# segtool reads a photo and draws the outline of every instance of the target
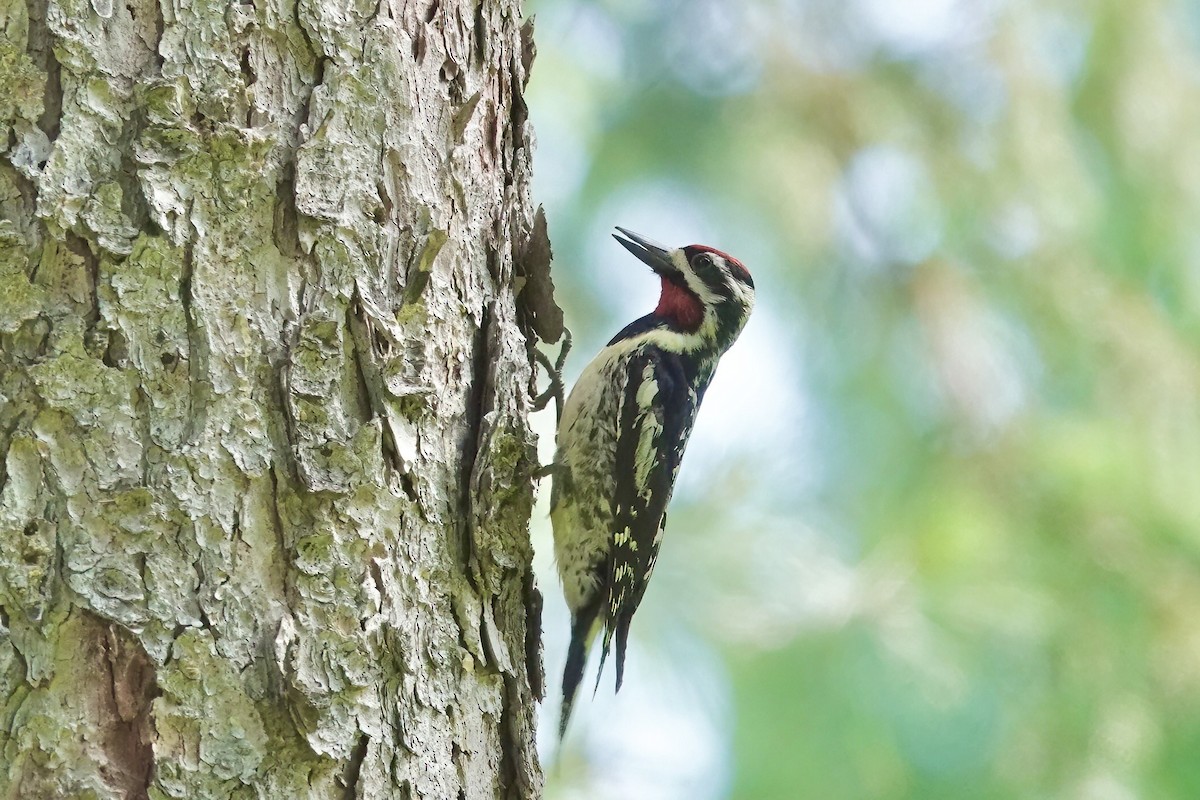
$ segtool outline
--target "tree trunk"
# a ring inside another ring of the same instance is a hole
[[[0,208],[0,797],[536,798],[542,785],[534,747],[534,698],[541,693],[539,607],[527,531],[536,465],[528,420],[533,334],[555,340],[562,325],[550,295],[544,224],[535,224],[529,197],[529,133],[521,94],[533,49],[514,0],[242,1],[0,0]]]

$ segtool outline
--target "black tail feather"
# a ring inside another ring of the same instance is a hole
[[[572,627],[572,634],[562,681],[563,695],[559,731],[560,741],[565,735],[576,693],[581,682],[586,664],[588,647],[600,602],[594,602],[581,609],[574,619]]]
[[[621,617],[617,624],[616,637],[616,645],[615,668],[616,672],[615,687],[615,691],[619,691],[622,685],[628,636],[631,620],[631,616]]]
[[[593,688],[593,699],[598,691],[601,681],[604,667],[607,661],[610,652],[611,640],[611,633],[606,629],[603,637],[600,660],[597,671],[595,684]]]

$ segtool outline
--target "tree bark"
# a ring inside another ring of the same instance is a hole
[[[557,338],[562,322],[551,298],[545,228],[529,200],[530,137],[521,96],[533,49],[515,0],[243,1],[0,0],[0,286],[0,797],[479,798],[540,796],[541,777],[534,747],[535,698],[541,693],[539,609],[528,534],[536,456],[529,426],[532,341]]]

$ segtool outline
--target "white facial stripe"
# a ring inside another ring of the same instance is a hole
[[[734,267],[727,258],[715,257],[723,272],[727,276],[727,280],[737,301],[748,309],[753,308],[755,296],[754,289],[746,282],[734,274]]]
[[[735,284],[735,292],[737,293],[739,300],[745,307],[748,311],[753,308],[755,301],[755,297],[754,290],[745,284],[739,282]]]
[[[682,248],[672,252],[672,261],[681,272],[688,286],[702,301],[707,309],[719,303],[726,302],[727,298],[714,292],[695,273]],[[710,253],[711,257],[727,278],[727,283],[731,286],[737,298],[749,307],[753,306],[754,290],[742,280],[733,275],[733,267],[727,259]]]
[[[689,289],[700,298],[706,309],[723,300],[721,296],[714,293],[695,273],[682,248],[672,252],[672,260],[682,273]]]
[[[738,292],[739,296],[753,295],[753,289],[749,287],[744,279],[735,274],[733,263],[725,258],[716,257],[718,263],[722,268],[724,273],[729,276],[730,282]]]

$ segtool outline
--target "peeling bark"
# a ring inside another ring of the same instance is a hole
[[[0,0],[0,440],[0,797],[524,798],[541,796],[541,776],[534,748],[534,702],[541,697],[540,597],[532,579],[528,533],[537,456],[529,427],[532,341],[562,332],[548,272],[549,244],[529,198],[530,141],[522,94],[533,50],[515,0],[337,3],[320,0],[159,4],[150,0]]]

